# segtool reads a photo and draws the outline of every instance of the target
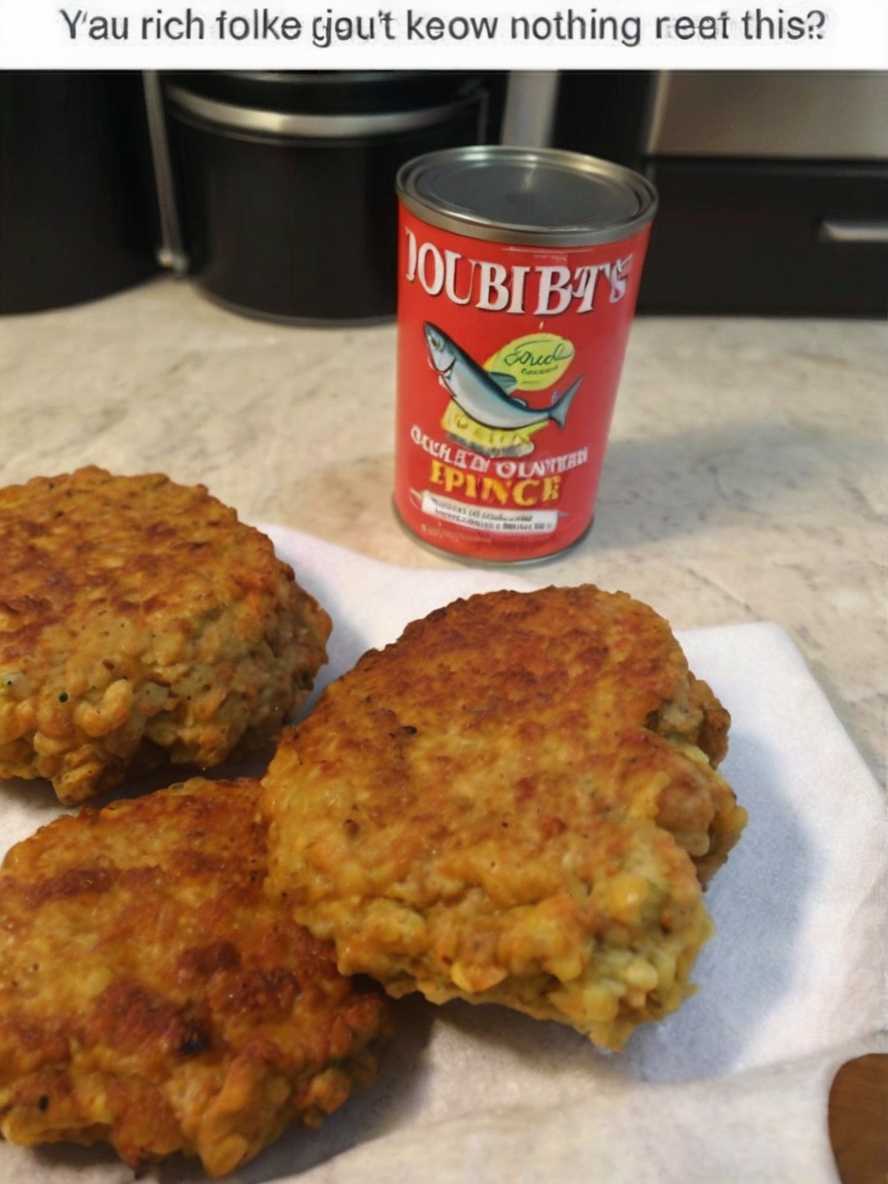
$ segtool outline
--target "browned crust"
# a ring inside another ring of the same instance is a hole
[[[222,1175],[252,1157],[292,1120],[313,1124],[346,1100],[354,1082],[369,1079],[375,1067],[371,1046],[386,1026],[380,994],[356,989],[336,971],[332,947],[315,939],[261,892],[265,869],[265,825],[256,818],[257,783],[192,781],[173,789],[56,821],[10,851],[0,873],[0,1129],[7,1139],[28,1145],[50,1141],[109,1142],[132,1167],[180,1150],[200,1156],[209,1174]]]
[[[184,487],[157,473],[123,478],[90,466],[73,473],[0,489],[0,546],[3,556],[3,585],[0,591],[0,777],[50,778],[61,801],[76,802],[121,783],[128,769],[162,758],[207,768],[222,762],[240,742],[257,742],[276,732],[290,712],[304,699],[324,658],[330,619],[296,583],[290,568],[276,559],[270,539],[238,521],[236,513],[209,495],[204,486]]]
[[[460,600],[408,626],[398,643],[363,657],[354,670],[328,688],[312,716],[285,735],[264,783],[263,807],[271,821],[270,886],[292,898],[299,918],[318,934],[336,939],[340,969],[370,972],[395,993],[418,988],[435,1000],[459,994],[474,1001],[489,999],[574,1024],[600,1043],[619,1046],[636,1023],[670,1011],[687,992],[690,963],[709,930],[699,885],[725,857],[742,828],[746,815],[711,763],[723,754],[729,717],[706,686],[694,678],[665,620],[632,598],[586,586],[525,593],[501,592]],[[641,961],[628,970],[626,951]]]

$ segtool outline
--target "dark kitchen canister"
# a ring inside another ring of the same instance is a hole
[[[23,313],[64,306],[100,297],[136,284],[156,272],[157,212],[141,76],[131,72],[0,71],[0,313]]]
[[[338,72],[301,73],[218,72],[166,76],[165,94],[176,203],[190,275],[208,296],[237,311],[278,320],[302,322],[356,322],[392,317],[396,303],[397,209],[392,190],[398,167],[418,153],[484,139],[485,91],[479,80],[451,73]]]

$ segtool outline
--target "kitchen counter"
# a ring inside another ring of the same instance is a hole
[[[884,787],[888,771],[888,325],[875,322],[673,318],[638,320],[633,330],[593,530],[578,548],[528,573],[554,583],[591,581],[648,600],[678,628],[763,619],[779,622],[792,635]],[[395,331],[392,326],[357,329],[295,329],[244,319],[214,307],[183,282],[161,279],[124,294],[64,311],[0,319],[0,484],[15,482],[93,462],[123,473],[162,469],[181,482],[203,481],[247,520],[285,523],[382,559],[412,567],[451,567],[451,561],[419,548],[397,525],[391,511]]]

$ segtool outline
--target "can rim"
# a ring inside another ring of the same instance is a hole
[[[578,152],[562,149],[493,145],[474,145],[435,151],[412,158],[399,169],[396,180],[396,192],[407,208],[428,224],[472,238],[498,243],[556,246],[578,246],[610,243],[627,237],[652,221],[657,211],[658,197],[654,185],[643,175],[622,165]],[[638,196],[640,210],[631,217],[603,226],[592,227],[580,225],[548,226],[500,221],[472,211],[450,209],[419,191],[417,180],[428,167],[450,163],[497,161],[497,159],[523,161],[529,164],[549,164],[567,167],[576,172],[619,181]]]

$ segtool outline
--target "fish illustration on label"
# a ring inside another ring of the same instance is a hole
[[[573,400],[583,380],[581,375],[560,395],[556,390],[548,407],[535,408],[513,393],[519,383],[513,374],[486,371],[441,329],[427,321],[423,327],[430,366],[435,370],[441,384],[461,411],[478,425],[502,433],[541,428],[551,421],[563,429]]]

